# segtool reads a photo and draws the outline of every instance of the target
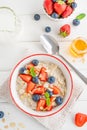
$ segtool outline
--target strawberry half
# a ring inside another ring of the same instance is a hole
[[[69,24],[67,24],[63,25],[60,29],[60,35],[64,37],[68,36],[70,33],[71,29]]]
[[[51,15],[53,11],[53,4],[52,0],[45,0],[44,3],[44,7],[48,15]]]
[[[65,10],[62,15],[63,18],[65,18],[72,14],[73,10],[70,6],[67,6]]]
[[[61,1],[59,1],[54,4],[54,9],[58,15],[61,15],[65,10],[67,6],[65,2]]]

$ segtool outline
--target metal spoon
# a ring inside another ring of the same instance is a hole
[[[44,35],[46,34],[42,35],[41,34],[40,41],[41,39],[41,43],[44,48],[47,52],[47,53],[55,55],[53,54],[55,54],[59,56],[69,65],[80,78],[86,85],[87,83],[87,78],[81,73],[73,66],[61,55],[60,56],[59,49],[60,49],[58,44],[57,43],[55,39],[52,39],[54,38],[48,35]]]

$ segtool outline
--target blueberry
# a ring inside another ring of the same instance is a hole
[[[48,82],[51,84],[55,82],[55,77],[54,76],[50,76],[48,79]]]
[[[51,17],[57,19],[55,18],[59,18],[59,15],[58,14],[54,12],[55,13],[52,13]]]
[[[51,27],[47,26],[45,28],[45,32],[50,32],[51,31]]]
[[[80,20],[76,19],[73,20],[73,25],[78,26],[80,24]]]
[[[21,69],[20,67],[19,73],[22,74],[23,74],[26,69],[27,68],[23,67]]]
[[[39,63],[39,61],[35,59],[32,61],[33,65],[37,66]]]
[[[63,102],[63,98],[61,96],[57,96],[59,97],[56,97],[55,101],[57,105],[61,105]]]
[[[3,118],[4,116],[4,112],[2,111],[0,111],[0,118]]]
[[[58,0],[53,0],[51,1],[56,2]]]
[[[32,97],[32,99],[36,102],[40,100],[40,95],[36,94],[35,93]]]
[[[39,14],[35,14],[34,17],[34,18],[37,22],[40,18],[40,15]]]
[[[76,2],[72,2],[71,6],[74,10],[77,6],[77,3]]]
[[[34,83],[38,84],[39,82],[37,75],[36,77],[33,77],[32,80]]]
[[[53,92],[49,90],[46,91],[49,93],[50,97],[53,95]]]

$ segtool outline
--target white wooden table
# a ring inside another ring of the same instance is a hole
[[[83,20],[81,22],[80,26],[76,27],[72,26],[72,21],[75,17],[77,15],[80,13],[87,13],[86,0],[76,0],[78,4],[78,8],[76,10],[67,20],[63,20],[56,22],[49,20],[45,15],[43,11],[42,6],[43,0],[36,0],[38,1],[32,0],[1,0],[0,2],[0,6],[6,6],[12,8],[20,21],[20,31],[17,33],[17,37],[10,40],[11,39],[3,38],[3,40],[0,35],[0,85],[1,87],[3,84],[9,76],[10,72],[13,67],[22,57],[26,55],[27,50],[29,50],[29,54],[33,52],[34,53],[44,51],[40,43],[40,35],[44,33],[45,33],[44,29],[47,25],[51,26],[52,30],[49,34],[54,36],[59,43],[60,45],[61,50],[61,54],[65,56],[68,60],[86,76],[87,76],[87,55],[84,56],[84,58],[76,59],[69,55],[68,54],[67,50],[72,40],[73,39],[79,36],[85,37],[86,39],[87,35],[87,17]],[[0,120],[0,130],[5,130],[6,128],[9,130],[13,129],[14,130],[24,129],[25,130],[31,129],[32,130],[45,130],[47,129],[37,122],[37,121],[21,112],[13,105],[6,103],[0,103],[0,110],[3,110],[5,113],[5,121]],[[74,121],[73,123],[74,114],[78,112],[81,112],[87,114],[87,90],[86,86],[84,91],[79,98],[74,107],[71,114],[67,117],[67,120],[63,128],[63,130],[68,129],[78,130],[79,128],[75,126]],[[59,37],[58,34],[59,27],[66,23],[69,23],[71,26],[71,32],[70,36],[64,39]],[[33,18],[34,14],[36,14],[37,13],[41,15],[41,19],[39,21],[35,21]],[[84,125],[84,126],[79,129],[83,130],[87,130],[87,124]],[[84,83],[79,80],[80,84],[82,83],[83,88],[84,87]],[[6,21],[3,21],[3,24],[6,24]],[[11,122],[12,123],[14,124],[12,126]],[[7,18],[9,19],[9,15]],[[4,32],[2,35],[4,36]],[[10,23],[9,26],[10,28]],[[0,34],[1,35],[2,31]],[[3,87],[4,90],[4,85]]]

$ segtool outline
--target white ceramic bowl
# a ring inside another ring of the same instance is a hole
[[[65,18],[62,17],[58,18],[54,18],[49,15],[46,11],[44,7],[44,4],[45,0],[43,0],[43,6],[42,4],[43,11],[45,14],[49,19],[57,22],[61,20],[65,20],[72,15],[75,10],[74,8],[72,12],[69,16],[68,16]]]
[[[27,57],[26,57],[19,62],[14,68],[11,74],[10,79],[10,83],[9,81],[10,85],[9,84],[10,88],[10,93],[13,100],[13,101],[17,107],[27,114],[31,115],[32,116],[41,117],[50,116],[59,112],[62,111],[62,108],[63,110],[69,101],[73,91],[73,82],[71,74],[68,68],[63,62],[61,59],[51,55],[47,54],[34,54],[32,55],[31,55]],[[20,68],[24,66],[28,63],[34,59],[37,59],[41,61],[48,61],[58,65],[62,71],[66,79],[67,89],[66,95],[63,102],[60,106],[56,107],[52,110],[50,111],[40,112],[30,109],[32,108],[27,107],[23,104],[19,98],[19,97],[16,90],[16,81],[19,71]]]

